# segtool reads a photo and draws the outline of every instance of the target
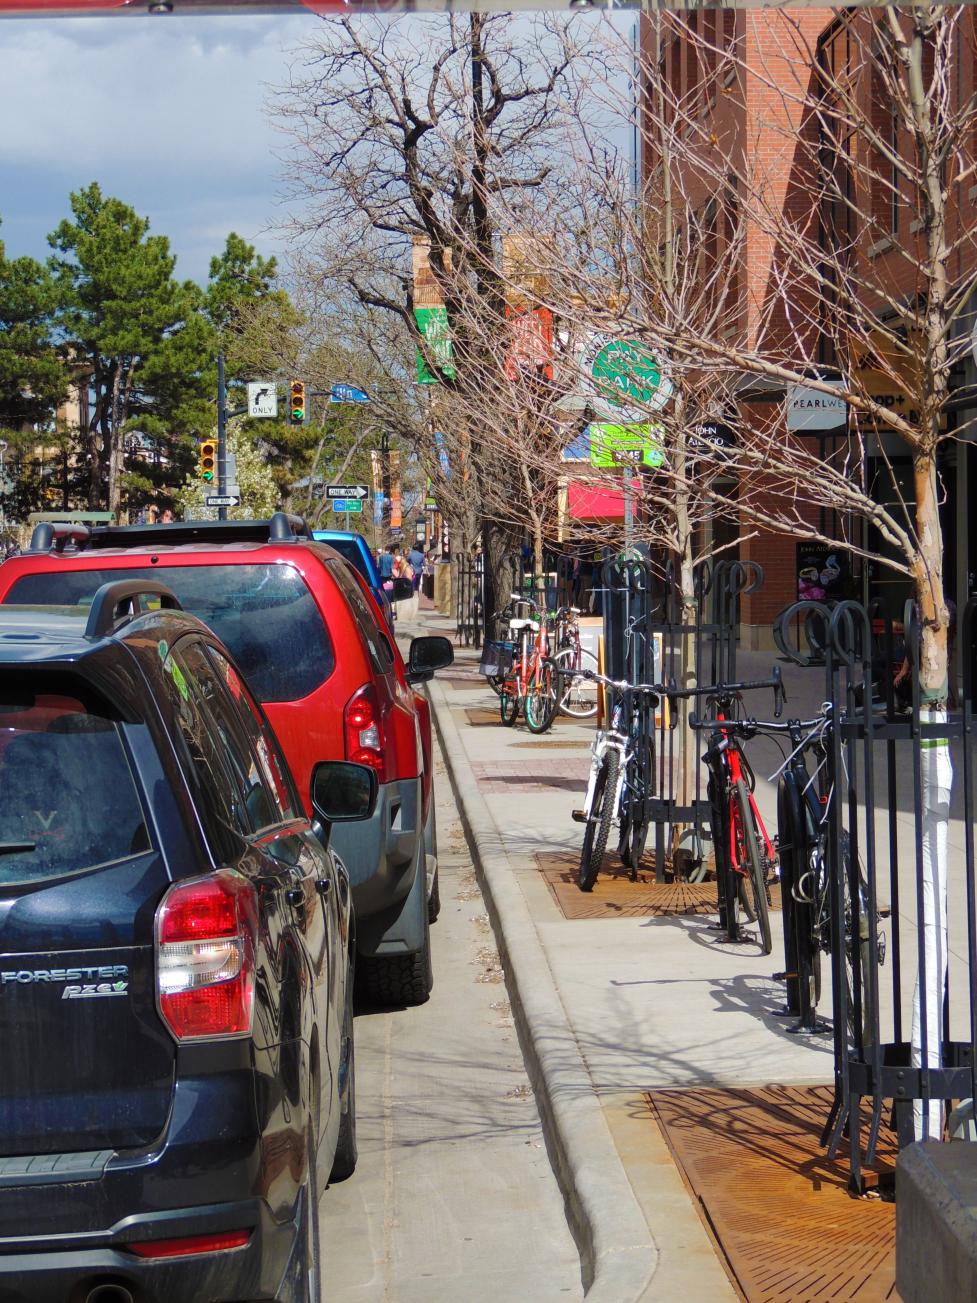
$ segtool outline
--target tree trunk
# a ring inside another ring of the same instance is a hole
[[[510,593],[514,591],[517,580],[517,576],[513,558],[518,549],[518,540],[507,526],[495,520],[483,520],[482,527],[484,578],[484,595],[483,624],[485,637],[496,638],[494,614],[508,603]]]

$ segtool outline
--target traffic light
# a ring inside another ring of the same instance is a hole
[[[217,445],[215,440],[203,440],[200,445],[199,454],[199,472],[201,477],[205,482],[210,483],[214,481],[217,465]]]
[[[292,380],[290,384],[290,424],[303,424],[306,419],[306,390],[305,383],[300,380]]]

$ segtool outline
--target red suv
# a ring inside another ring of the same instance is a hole
[[[368,996],[385,1003],[418,1004],[427,999],[433,981],[429,931],[438,903],[429,711],[412,687],[452,660],[452,647],[445,638],[414,638],[406,667],[378,609],[345,560],[330,547],[314,542],[300,519],[278,512],[269,521],[193,522],[151,526],[93,527],[46,523],[36,526],[29,550],[0,565],[0,603],[75,606],[89,602],[104,583],[119,578],[150,578],[171,588],[185,609],[205,621],[229,649],[266,710],[302,794],[309,793],[312,771],[320,761],[344,759],[371,766],[379,778],[379,799],[371,820],[336,826],[329,842],[345,863],[353,886],[359,975]]]

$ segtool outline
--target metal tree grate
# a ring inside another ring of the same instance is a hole
[[[876,1198],[854,1199],[847,1193],[848,1157],[830,1161],[820,1144],[824,1116],[833,1096],[830,1087],[773,1087],[764,1089],[655,1091],[647,1097],[674,1157],[720,1247],[729,1271],[748,1303],[874,1303],[899,1299],[895,1289],[895,1205]],[[882,1162],[895,1163],[895,1142],[887,1136],[880,1147]]]

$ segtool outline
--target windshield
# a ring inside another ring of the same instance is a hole
[[[302,576],[291,566],[278,564],[186,565],[160,565],[149,567],[49,572],[23,576],[12,587],[4,603],[35,605],[88,605],[101,584],[118,579],[149,579],[169,585],[185,609],[205,622],[229,649],[256,696],[263,702],[282,702],[302,699],[320,686],[336,667],[333,647],[326,625]]]
[[[116,721],[69,696],[15,691],[9,688],[0,691],[0,884],[25,883],[79,872],[149,850],[150,842],[135,784]]]

